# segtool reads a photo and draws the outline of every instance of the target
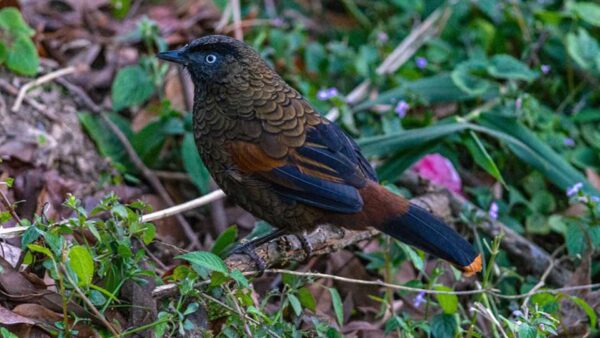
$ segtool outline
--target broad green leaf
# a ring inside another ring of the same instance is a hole
[[[240,270],[236,269],[235,269],[230,273],[230,277],[237,282],[240,286],[244,288],[248,288],[249,286],[249,282],[248,280]]]
[[[340,326],[342,326],[344,317],[343,310],[343,306],[341,298],[336,288],[328,288],[329,291],[331,296],[332,304],[335,315]]]
[[[1,329],[0,327],[0,337],[5,338],[19,338],[18,336],[14,334],[6,328],[2,327]]]
[[[482,77],[486,72],[487,62],[480,60],[468,60],[458,64],[451,74],[451,77],[455,85],[463,91],[468,94],[476,96],[484,94],[491,87],[490,82]]]
[[[469,151],[474,161],[482,168],[498,181],[507,186],[498,168],[493,160],[487,151],[485,147],[479,138],[474,132],[470,131],[468,134],[469,136],[465,140],[465,145]]]
[[[3,42],[0,41],[0,64],[2,64],[6,59],[8,55],[8,50],[6,46]]]
[[[36,244],[30,244],[27,246],[30,251],[41,253],[45,255],[50,258],[53,258],[52,252],[47,248]]]
[[[143,103],[150,98],[154,91],[154,87],[151,78],[140,65],[123,67],[117,74],[112,86],[111,93],[113,106],[113,110],[117,111]]]
[[[14,7],[7,7],[0,10],[0,30],[5,30],[13,36],[22,35],[26,37],[30,37],[34,35],[35,31],[26,23],[23,17],[18,9]]]
[[[569,255],[574,256],[580,255],[584,252],[586,245],[586,240],[585,235],[580,225],[573,221],[567,223],[567,231],[565,235],[565,239],[567,248]]]
[[[37,73],[39,65],[39,57],[35,46],[29,37],[24,35],[20,35],[13,41],[12,45],[8,48],[8,52],[6,56],[6,65],[10,70],[23,75],[31,76]]]
[[[186,133],[183,140],[181,149],[183,164],[186,171],[191,177],[192,181],[201,193],[205,194],[209,192],[209,181],[210,175],[202,160],[199,155],[192,133]]]
[[[529,69],[527,65],[509,55],[503,54],[495,55],[491,60],[487,69],[490,74],[491,75],[497,78],[505,79],[524,80],[529,82],[533,80],[537,77],[536,73]]]
[[[458,297],[453,294],[434,294],[440,306],[445,314],[453,314],[457,312],[458,306]],[[439,291],[453,291],[452,289],[446,286],[438,285],[433,288]]]
[[[590,328],[595,329],[597,328],[597,322],[598,316],[593,308],[583,299],[575,296],[571,296],[570,299],[575,303],[581,307],[582,309],[587,315],[590,321]]]
[[[89,250],[85,246],[77,245],[70,249],[68,254],[70,267],[74,271],[78,278],[78,282],[79,286],[87,286],[91,284],[94,273],[94,263],[93,258]]]
[[[591,25],[600,26],[600,6],[598,3],[590,2],[579,2],[569,1],[567,8],[573,12],[580,18]]]
[[[423,271],[424,267],[424,261],[422,257],[411,247],[403,243],[399,243],[402,249],[409,258],[412,263],[419,271]]]
[[[394,182],[397,178],[401,176],[404,171],[415,163],[426,154],[436,152],[437,141],[433,141],[408,149],[399,151],[397,155],[392,157],[377,169],[378,176],[381,182]]]
[[[300,316],[302,313],[302,307],[300,302],[298,298],[294,295],[290,293],[286,295],[293,309],[296,316]]]
[[[434,338],[454,338],[457,330],[457,322],[455,316],[444,313],[441,313],[434,316],[431,321],[431,332]]]
[[[314,312],[316,311],[316,301],[313,295],[310,290],[306,287],[303,287],[297,290],[297,291],[300,302],[304,308],[308,309]]]
[[[219,272],[228,275],[229,273],[227,267],[222,259],[216,255],[210,252],[196,251],[177,256],[175,258],[187,260],[192,263],[207,269],[213,271]]]
[[[127,155],[121,142],[110,130],[106,124],[99,116],[84,112],[79,112],[78,117],[86,131],[95,143],[99,151],[103,156],[108,157],[114,162],[119,164],[126,168],[127,172],[134,172],[136,171],[135,167]],[[118,126],[122,125],[110,115],[109,117]]]
[[[518,328],[518,338],[536,338],[537,336],[537,332],[536,328],[532,326],[527,323],[522,323]]]
[[[222,232],[219,236],[215,241],[211,250],[215,254],[219,256],[225,253],[225,251],[230,245],[234,243],[238,235],[237,225],[232,225]]]
[[[577,34],[571,33],[567,34],[567,49],[569,54],[580,67],[584,69],[598,71],[598,58],[600,51],[600,47],[595,39],[583,28],[580,27]]]
[[[152,167],[156,163],[159,158],[159,154],[162,149],[166,139],[167,135],[165,128],[166,124],[162,119],[148,124],[141,130],[132,137],[131,143],[138,155],[146,165]]]

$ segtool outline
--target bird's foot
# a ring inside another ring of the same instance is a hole
[[[304,251],[306,255],[306,258],[312,257],[313,249],[312,245],[308,240],[306,231],[301,234],[297,234],[296,236],[300,242]]]
[[[265,260],[258,255],[255,250],[257,246],[254,241],[249,241],[249,242],[239,245],[230,251],[229,255],[237,254],[241,254],[246,255],[253,261],[257,268],[257,272],[258,272],[257,276],[261,276],[266,268],[267,264]]]
[[[229,255],[236,254],[244,254],[248,256],[255,264],[257,268],[258,276],[262,275],[267,266],[265,260],[258,255],[255,250],[258,247],[284,234],[285,234],[285,230],[280,229],[270,233],[266,235],[249,241],[245,243],[239,245],[230,251]]]

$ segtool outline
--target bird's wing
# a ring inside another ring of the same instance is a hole
[[[294,145],[285,142],[287,135],[282,131],[263,131],[262,138],[266,134],[277,141],[272,143],[268,142],[260,142],[235,141],[230,144],[228,150],[237,166],[242,172],[251,173],[270,183],[275,191],[283,198],[291,202],[297,202],[340,213],[353,213],[362,210],[363,202],[358,190],[365,185],[367,179],[376,180],[373,170],[360,153],[356,144],[334,124],[319,118],[319,123],[302,127],[302,144]],[[269,146],[285,147],[285,154],[280,155]]]

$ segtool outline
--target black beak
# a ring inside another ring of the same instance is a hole
[[[182,49],[176,49],[178,50],[174,50],[157,53],[157,57],[160,59],[180,64],[185,65],[187,64],[187,61],[184,55],[184,50]]]

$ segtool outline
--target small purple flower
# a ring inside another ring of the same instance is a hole
[[[522,311],[520,310],[514,310],[512,313],[513,316],[517,318],[524,317],[524,315]]]
[[[405,117],[407,112],[410,108],[410,106],[406,101],[402,100],[398,102],[394,110],[398,115],[400,119]]]
[[[318,99],[324,101],[332,98],[338,96],[339,93],[337,88],[333,87],[332,88],[324,89],[318,91],[317,96]]]
[[[520,110],[522,106],[522,98],[520,97],[516,99],[515,104],[515,108],[518,110]]]
[[[539,329],[543,331],[545,331],[545,325],[542,323],[539,324]]]
[[[570,147],[571,147],[575,146],[575,142],[574,139],[570,138],[565,138],[563,142],[565,146]]]
[[[424,291],[420,291],[415,298],[413,305],[418,308],[425,300],[424,295],[425,297],[425,293]]]
[[[491,203],[488,213],[490,218],[494,219],[495,221],[498,217],[498,213],[499,209],[497,204],[495,201]]]
[[[583,183],[581,182],[577,182],[579,183],[576,183],[572,186],[567,189],[566,194],[569,197],[571,197],[575,195],[580,191],[583,186]]]
[[[377,40],[382,43],[386,43],[389,39],[388,34],[385,32],[382,31],[377,33]]]
[[[338,89],[334,87],[327,89],[327,93],[330,98],[335,97],[339,95]]]
[[[417,68],[422,69],[426,68],[428,64],[428,62],[426,58],[422,57],[417,57],[415,61]]]
[[[600,203],[600,196],[591,196],[591,201],[594,203]]]
[[[546,64],[542,64],[544,65],[541,65],[540,69],[543,74],[548,74],[551,70],[551,66]]]
[[[284,20],[280,17],[274,17],[271,22],[274,27],[282,27],[284,24]]]

